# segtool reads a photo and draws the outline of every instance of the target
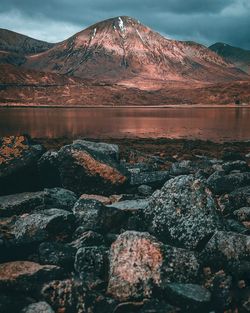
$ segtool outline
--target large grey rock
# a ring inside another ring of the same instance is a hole
[[[171,283],[166,285],[165,290],[166,295],[169,300],[174,304],[190,312],[198,311],[203,312],[209,309],[209,304],[211,300],[211,293],[205,288],[199,285],[193,284],[187,284]]]
[[[133,186],[139,186],[143,184],[145,184],[154,187],[160,187],[170,178],[169,171],[153,171],[155,172],[151,172],[133,173],[131,174],[130,185]]]
[[[120,235],[111,247],[110,256],[110,271],[109,278],[108,293],[120,301],[126,301],[132,299],[142,299],[152,296],[152,291],[155,287],[160,288],[167,282],[193,282],[197,279],[199,268],[199,264],[193,252],[182,249],[169,246],[163,244],[147,233],[129,231]]]
[[[76,195],[71,191],[61,188],[54,188],[50,189],[46,189],[42,191],[34,192],[28,192],[10,195],[0,197],[0,217],[4,217],[16,215],[20,215],[24,213],[30,213],[38,207],[43,206],[47,208],[55,208],[69,210],[73,208],[74,204],[77,200]]]
[[[29,192],[16,194],[5,196],[0,197],[0,217],[5,217],[9,216],[18,215],[25,213],[31,212],[35,208],[44,204],[44,194],[43,190],[38,192]]]
[[[50,238],[61,236],[66,237],[70,235],[73,229],[75,219],[73,214],[67,211],[58,209],[49,209],[41,211],[29,215],[21,216],[16,222],[13,231],[15,238],[15,240],[18,245],[23,244],[37,243],[48,240]]]
[[[62,147],[58,153],[59,170],[62,186],[75,192],[79,195],[84,193],[105,194],[111,194],[120,189],[124,186],[128,179],[128,173],[125,168],[109,156],[97,150],[90,149],[78,142]]]
[[[218,171],[214,173],[208,178],[207,182],[212,191],[217,194],[227,193],[231,192],[240,187],[244,187],[250,183],[250,172],[240,173],[234,173],[226,175],[225,174],[224,172],[220,172]]]
[[[59,266],[49,265],[41,265],[37,263],[25,261],[17,261],[13,262],[9,262],[0,264],[0,290],[10,290],[12,291],[17,290],[22,292],[26,292],[35,291],[40,284],[50,280],[57,279],[62,276],[62,271]]]
[[[148,230],[165,242],[169,242],[175,245],[191,249],[200,248],[204,240],[217,230],[224,229],[224,225],[217,209],[216,201],[210,191],[207,187],[203,180],[197,179],[192,175],[186,176],[179,176],[167,182],[161,190],[155,192],[150,199],[149,203],[144,211],[148,226]]]
[[[78,144],[82,146],[84,148],[86,148],[90,150],[104,154],[118,161],[119,159],[119,146],[115,144],[110,144],[102,142],[93,142],[80,139],[73,141],[73,144]]]
[[[109,206],[105,206],[100,202],[96,200],[90,199],[80,199],[76,203],[73,208],[73,212],[76,218],[78,223],[85,231],[90,230],[102,232],[110,232],[119,230],[125,221],[127,217],[126,212],[123,211],[114,207]]]
[[[230,263],[237,261],[242,261],[246,260],[246,261],[250,259],[250,236],[239,234],[233,232],[217,231],[213,236],[208,242],[202,252],[202,256],[204,263],[210,265],[218,267],[221,266],[226,266]]]
[[[22,309],[21,313],[54,313],[54,311],[49,304],[43,301],[35,303],[33,303]]]

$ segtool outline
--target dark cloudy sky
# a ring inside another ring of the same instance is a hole
[[[134,17],[138,19],[143,23],[164,35],[170,38],[185,40],[193,40],[208,45],[218,41],[227,43],[245,48],[250,49],[250,0],[0,0],[0,27],[20,32],[35,38],[53,42],[60,41],[67,38],[75,33],[96,22],[104,19],[116,16],[126,15]]]

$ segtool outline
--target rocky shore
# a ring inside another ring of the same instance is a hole
[[[250,144],[218,145],[207,142],[158,142],[157,148],[148,142],[141,150],[137,141],[118,145],[114,143],[93,142],[80,139],[74,141],[56,142],[35,141],[26,136],[12,136],[0,138],[0,313],[139,313],[232,312],[243,313],[250,311]]]

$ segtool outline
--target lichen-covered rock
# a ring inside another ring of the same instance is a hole
[[[189,312],[203,312],[208,310],[211,299],[211,293],[205,288],[199,285],[193,284],[170,283],[165,286],[165,292],[167,299],[171,300],[171,303],[175,304]]]
[[[102,142],[93,142],[80,139],[73,141],[74,144],[78,144],[80,145],[84,148],[86,148],[92,151],[98,152],[108,156],[118,161],[119,159],[119,146],[115,144],[110,144]]]
[[[58,163],[58,152],[53,150],[49,150],[44,153],[38,161],[38,166],[39,178],[41,181],[42,185],[48,188],[53,187],[61,186],[60,175],[59,176]]]
[[[250,221],[250,207],[243,207],[239,209],[234,211],[233,213],[234,215],[237,219],[237,220],[242,222],[246,221]]]
[[[55,242],[44,242],[39,245],[39,259],[41,264],[48,264],[57,265],[65,268],[69,270],[73,268],[74,261],[76,252],[77,252],[77,249],[68,244],[66,244]]]
[[[250,256],[250,236],[239,234],[233,232],[217,231],[208,242],[202,252],[202,256],[204,263],[212,266],[219,267],[228,267],[232,263],[236,261],[249,260]]]
[[[103,246],[93,247],[83,247],[78,250],[75,259],[75,270],[79,275],[83,282],[94,283],[100,280],[105,281],[107,280],[108,272],[108,261],[107,248]]]
[[[191,249],[197,249],[205,239],[219,229],[223,229],[224,225],[217,209],[216,201],[210,191],[206,186],[203,180],[197,179],[192,175],[186,176],[179,176],[168,181],[161,190],[155,192],[151,197],[148,205],[144,211],[149,230],[163,241],[172,243],[175,245]]]
[[[138,193],[144,196],[150,196],[153,192],[153,191],[152,187],[144,184],[142,186],[141,184],[138,188]]]
[[[40,284],[47,281],[51,280],[56,279],[62,276],[62,271],[59,266],[49,265],[41,265],[37,263],[25,261],[16,261],[14,262],[9,262],[0,264],[0,290],[14,290],[24,292],[28,292],[35,291]]]
[[[59,151],[59,169],[61,181],[64,187],[73,191],[80,195],[84,193],[109,194],[113,193],[114,191],[122,188],[127,181],[127,171],[119,164],[114,160],[105,154],[96,150],[92,150],[78,143],[74,143],[74,144],[62,147]]]
[[[37,173],[36,163],[38,159],[39,159],[43,152],[43,147],[40,145],[33,145],[27,136],[11,136],[9,137],[4,137],[0,138],[0,194],[5,194],[11,192],[19,192],[24,191],[29,189],[33,190],[34,186],[36,186],[37,181],[34,181],[34,177]]]
[[[33,303],[22,309],[21,313],[54,313],[54,311],[49,304],[43,301],[39,301],[41,302]]]
[[[164,245],[153,237],[147,233],[144,233],[128,231],[120,235],[112,245],[110,255],[110,271],[109,278],[108,293],[120,301],[126,301],[132,299],[142,299],[152,296],[152,290],[156,287],[161,288],[161,285],[166,282],[192,282],[196,280],[199,269],[199,264],[194,254],[186,250]]]
[[[82,286],[81,282],[71,279],[61,280],[52,281],[48,283],[44,284],[44,285],[41,291],[41,294],[44,300],[47,301],[56,312],[71,313],[82,313],[86,312],[85,307],[85,301],[86,291]]]
[[[75,220],[74,215],[68,211],[57,209],[47,209],[28,215],[23,215],[16,221],[13,232],[15,237],[16,244],[23,244],[38,243],[53,238],[60,237],[64,238],[69,236],[72,232]]]
[[[44,189],[44,204],[45,204],[47,208],[54,208],[66,210],[71,211],[78,198],[74,192],[61,188],[53,188],[51,189]]]
[[[80,199],[76,203],[73,208],[73,212],[76,218],[78,223],[85,231],[90,230],[101,232],[107,232],[118,231],[126,220],[126,212],[123,211],[114,207],[109,206],[105,206],[100,202],[96,200],[88,199]]]
[[[250,172],[240,173],[234,173],[226,175],[225,174],[224,172],[216,171],[208,178],[207,182],[212,191],[217,194],[227,193],[231,192],[240,187],[244,187],[250,183]]]
[[[25,213],[31,212],[35,208],[44,204],[44,192],[40,191],[38,192],[29,192],[23,193],[4,196],[0,196],[0,217],[5,217],[9,216],[18,215]]]
[[[227,162],[223,164],[222,163],[222,168],[226,173],[227,174],[231,172],[232,171],[236,171],[245,172],[249,171],[249,167],[247,163],[247,162],[241,160],[237,160],[235,161]]]
[[[168,171],[155,171],[153,172],[149,172],[133,173],[131,174],[130,185],[133,186],[139,186],[143,184],[158,188],[160,187],[170,178],[169,173]]]

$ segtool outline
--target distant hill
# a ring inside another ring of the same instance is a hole
[[[213,51],[219,55],[235,65],[237,67],[249,74],[250,74],[250,52],[249,50],[245,50],[241,48],[236,47],[223,43],[215,43],[208,48]]]

